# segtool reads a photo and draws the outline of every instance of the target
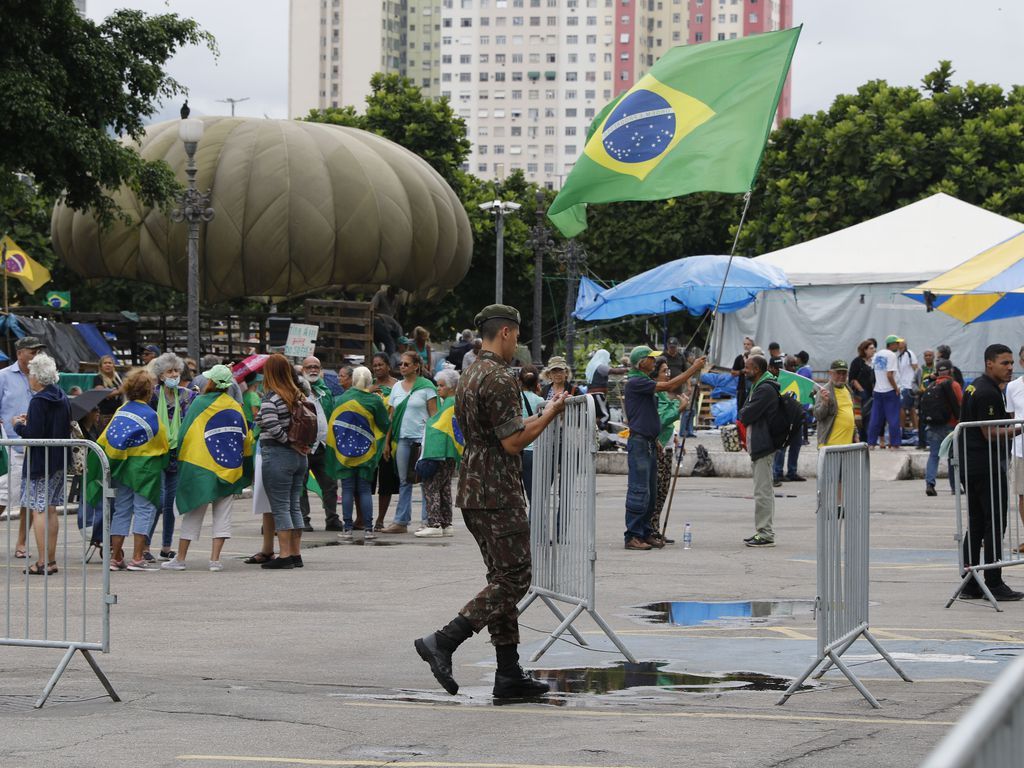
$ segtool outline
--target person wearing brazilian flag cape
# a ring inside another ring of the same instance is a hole
[[[454,369],[447,368],[440,371],[437,375],[439,405],[435,414],[427,420],[424,431],[421,456],[415,467],[423,482],[423,491],[428,513],[428,523],[414,535],[421,538],[453,536],[451,483],[453,475],[461,460],[465,441],[455,416],[455,392],[460,376]]]
[[[107,456],[115,496],[110,526],[110,570],[157,571],[157,566],[143,559],[147,536],[152,529],[161,500],[163,472],[169,461],[169,446],[166,429],[149,403],[154,394],[155,378],[147,369],[139,368],[129,372],[123,381],[123,391],[127,401],[113,415],[97,442]],[[90,451],[87,472],[88,479],[87,498],[90,504],[98,506],[103,502],[102,471],[98,457]],[[133,557],[126,562],[122,544],[130,531],[133,536]]]
[[[198,538],[208,507],[212,506],[212,546],[209,571],[222,571],[220,557],[225,541],[231,537],[231,518],[232,498],[253,482],[254,437],[242,408],[227,392],[234,379],[228,366],[218,364],[203,372],[206,382],[204,392],[192,401],[181,429],[178,478],[175,500],[176,513],[182,517],[179,542],[175,557],[160,566],[167,570],[186,570],[186,558],[191,542]]]
[[[367,367],[359,366],[352,371],[352,385],[340,396],[336,398],[328,422],[325,463],[325,468],[330,478],[341,479],[343,530],[339,537],[350,542],[353,536],[353,504],[358,493],[360,509],[365,511],[367,523],[364,532],[364,541],[371,541],[375,536],[372,527],[372,505],[371,486],[376,469],[383,453],[384,443],[391,422],[383,398],[370,391],[374,385],[373,375]]]

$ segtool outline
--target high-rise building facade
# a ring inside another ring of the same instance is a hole
[[[465,120],[473,149],[464,169],[483,178],[502,178],[520,168],[531,181],[559,189],[583,149],[589,125],[605,104],[634,85],[671,46],[732,39],[791,26],[793,0],[291,0],[289,113],[302,116],[311,108],[363,104],[373,71],[397,72],[413,79],[429,97],[448,96],[454,111]],[[780,119],[789,115],[789,87],[787,82],[778,111]]]
[[[436,0],[289,0],[289,117],[302,117],[311,109],[351,105],[361,109],[370,90],[370,78],[375,72],[395,73],[411,77],[427,96],[433,98],[439,96],[440,72],[440,3]]]

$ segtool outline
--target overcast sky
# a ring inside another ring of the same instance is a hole
[[[914,85],[942,59],[952,59],[956,81],[994,82],[1006,87],[1024,82],[1024,58],[1021,54],[1021,34],[1024,30],[1024,1],[1012,0],[795,0],[794,17],[804,28],[793,63],[793,116],[826,108],[837,94],[851,91],[869,79],[885,79],[892,84]],[[176,56],[169,67],[171,74],[190,90],[190,104],[198,114],[230,114],[230,105],[216,101],[229,97],[250,99],[236,106],[239,115],[287,118],[287,53],[288,0],[97,0],[87,0],[87,15],[98,21],[117,8],[137,8],[150,13],[174,12],[195,19],[217,38],[221,55],[217,61],[204,49],[187,49]],[[178,103],[166,105],[154,121],[177,117]]]

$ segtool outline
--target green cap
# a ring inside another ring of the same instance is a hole
[[[217,388],[223,390],[227,390],[234,381],[233,375],[231,370],[227,365],[219,364],[206,371],[201,374],[209,381],[214,382]]]
[[[498,304],[492,304],[482,309],[476,316],[474,320],[474,324],[478,329],[487,321],[495,319],[502,319],[511,321],[517,325],[521,325],[521,316],[518,310],[510,305]]]
[[[894,343],[899,343],[904,341],[903,338],[896,335],[888,335],[885,340],[885,345],[887,346]]]
[[[649,357],[655,358],[659,355],[647,346],[637,346],[631,351],[629,359],[631,367],[637,367],[640,361]]]
[[[832,362],[830,366],[830,370],[835,371],[848,371],[848,365],[846,361],[842,359],[837,359]]]

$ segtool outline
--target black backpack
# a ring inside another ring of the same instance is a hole
[[[775,450],[780,450],[790,445],[794,439],[800,440],[804,415],[803,407],[793,394],[779,394],[779,406],[770,423],[770,430]]]
[[[931,383],[921,394],[919,406],[921,417],[927,425],[939,425],[948,423],[953,415],[951,394],[947,385],[950,380],[945,379]]]

